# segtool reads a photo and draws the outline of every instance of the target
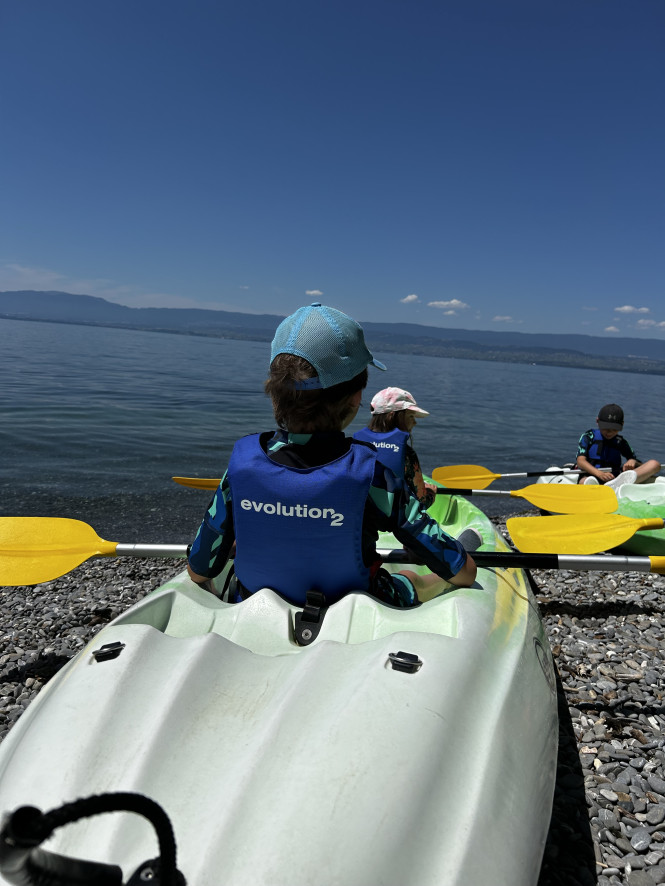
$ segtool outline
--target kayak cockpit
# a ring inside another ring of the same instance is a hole
[[[514,570],[508,571],[499,589],[490,570],[482,570],[480,576],[487,576],[487,584],[481,581],[471,588],[456,588],[414,609],[401,609],[384,605],[366,593],[350,594],[327,609],[316,642],[330,641],[351,644],[369,642],[402,632],[427,633],[454,638],[471,631],[478,640],[498,630],[510,633],[518,623],[527,624],[528,596],[522,582],[522,573]],[[279,655],[303,651],[293,636],[296,616],[301,610],[269,589],[263,589],[240,604],[230,604],[199,588],[183,572],[114,621],[113,626],[138,624],[151,626],[169,637],[184,638],[212,634],[217,634],[253,652],[264,655]]]
[[[178,576],[115,621],[114,625],[140,624],[149,625],[169,636],[183,638],[211,634],[218,634],[241,646],[264,655],[277,655],[301,650],[294,638],[294,617],[300,610],[269,589],[263,589],[240,604],[229,604],[196,587],[183,576]],[[402,631],[430,632],[446,636],[456,636],[458,625],[457,601],[453,596],[445,601],[441,598],[426,605],[407,610],[385,606],[363,592],[349,595],[327,609],[317,641],[329,640],[353,644],[374,640]]]

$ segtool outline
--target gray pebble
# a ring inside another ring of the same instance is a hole
[[[649,825],[660,825],[665,819],[665,806],[657,805],[650,808],[646,815],[646,820]]]
[[[599,821],[607,828],[612,829],[617,828],[618,822],[616,814],[610,809],[601,809],[598,814]]]
[[[630,844],[637,852],[645,852],[651,844],[652,840],[650,833],[645,828],[635,828],[630,835]]]
[[[647,780],[651,789],[655,792],[661,795],[665,795],[665,780],[654,773],[647,776]]]

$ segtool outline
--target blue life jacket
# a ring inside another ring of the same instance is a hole
[[[370,582],[370,570],[362,561],[362,530],[364,511],[376,463],[376,453],[369,447],[353,443],[348,452],[329,464],[307,468],[298,468],[276,463],[262,450],[258,434],[242,438],[235,444],[228,467],[237,550],[234,570],[244,588],[253,593],[264,587],[272,588],[291,602],[305,605],[307,590],[320,590],[331,604],[353,590],[368,590]]]
[[[610,469],[616,478],[621,472],[622,458],[618,445],[619,441],[623,439],[619,434],[611,440],[603,439],[600,429],[597,428],[593,430],[593,441],[589,448],[587,457],[590,463],[596,468],[605,467]]]
[[[409,437],[408,433],[397,429],[382,433],[372,431],[367,427],[353,434],[355,439],[371,443],[376,447],[379,462],[390,469],[400,478],[404,478],[405,456],[405,447]]]

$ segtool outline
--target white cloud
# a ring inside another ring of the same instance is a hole
[[[307,296],[320,297],[324,294],[321,290],[315,289],[311,290],[306,290],[305,293]]]
[[[493,323],[494,322],[514,322],[512,317],[507,315],[503,316],[502,315],[498,315],[492,318]]]
[[[618,313],[650,313],[650,309],[646,307],[636,307],[629,305],[619,306],[613,309]]]
[[[469,305],[457,299],[452,299],[445,301],[436,301],[428,302],[428,306],[443,310],[446,315],[454,315],[460,310],[468,309]]]
[[[64,291],[76,294],[84,294],[97,296],[121,303],[130,303],[121,301],[122,297],[130,296],[136,289],[132,287],[113,285],[113,281],[105,278],[75,278],[51,269],[21,265],[16,263],[8,263],[0,266],[0,290],[19,290]]]
[[[620,330],[617,327],[613,326],[609,326],[604,329],[605,332],[617,332],[617,334]]]
[[[79,286],[92,281],[74,281],[59,273],[48,269],[29,267],[14,263],[10,263],[0,266],[0,290],[13,290],[32,289],[45,291],[61,289],[66,285]],[[109,283],[105,280],[98,280],[97,285]]]
[[[96,296],[115,303],[131,307],[158,307],[238,311],[248,313],[260,313],[245,307],[170,293],[156,292],[147,292],[138,286],[114,284],[114,281],[103,278],[76,278],[50,269],[20,265],[15,263],[0,264],[0,291],[9,290],[61,291],[75,294]]]
[[[400,300],[400,302],[405,304],[419,302],[419,298],[417,294],[413,293],[408,295]]]
[[[665,328],[665,321],[660,321],[660,322],[650,319],[640,318],[635,324],[637,327],[644,328],[650,327]]]

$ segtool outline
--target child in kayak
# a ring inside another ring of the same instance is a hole
[[[639,461],[632,447],[620,433],[623,428],[624,416],[622,408],[616,404],[607,404],[600,409],[597,418],[597,428],[586,431],[580,438],[576,466],[582,470],[578,483],[600,483],[615,487],[628,483],[643,483],[660,472],[661,466],[659,462],[653,459],[643,462]]]
[[[433,504],[436,494],[437,486],[424,481],[417,455],[411,444],[411,433],[417,422],[417,417],[426,416],[430,414],[418,406],[412,395],[406,390],[395,387],[389,387],[378,392],[373,398],[370,405],[371,415],[369,426],[354,434],[354,438],[372,443],[377,450],[377,459],[386,466],[392,469],[397,476],[404,476],[406,482],[424,508],[428,508]]]
[[[321,591],[329,604],[353,591],[364,590],[391,606],[411,606],[435,596],[451,584],[467,586],[474,582],[477,568],[460,543],[446,534],[424,510],[403,480],[381,464],[373,447],[342,433],[357,414],[368,376],[367,365],[386,369],[367,349],[360,325],[337,310],[316,303],[298,310],[279,325],[272,343],[270,373],[265,388],[272,401],[278,431],[247,436],[235,443],[230,462],[192,544],[187,568],[194,582],[203,584],[220,573],[235,546],[236,602],[267,586],[291,601],[303,606],[308,590]],[[379,530],[389,530],[435,574],[421,576],[408,569],[392,575],[382,568],[376,545]]]

